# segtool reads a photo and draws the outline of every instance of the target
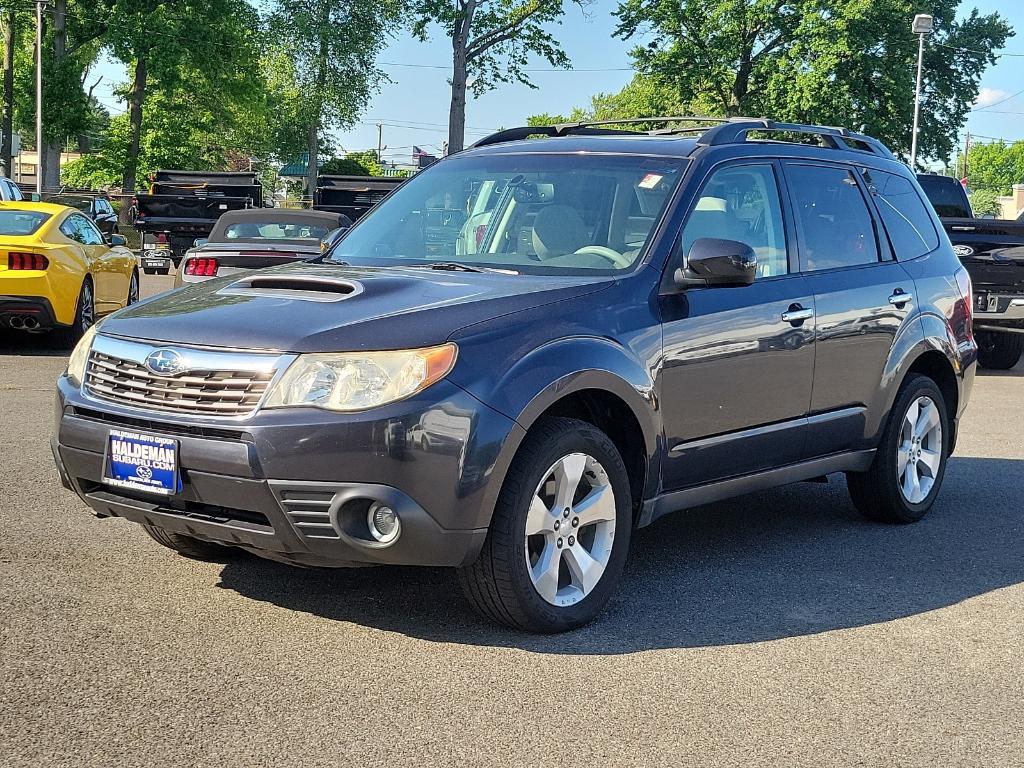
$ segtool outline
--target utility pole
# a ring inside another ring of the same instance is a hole
[[[45,0],[37,0],[36,5],[36,150],[37,154],[36,173],[36,192],[41,195],[43,188],[43,157],[44,153],[43,140],[43,109],[42,66],[43,22],[43,13]]]
[[[964,156],[963,167],[963,180],[965,184],[968,183],[968,159],[971,141],[971,133],[968,131],[965,136]]]
[[[919,35],[919,47],[917,65],[916,84],[914,108],[912,142],[910,162],[910,169],[916,172],[916,164],[918,137],[920,98],[922,79],[924,40],[925,36],[933,31],[934,22],[931,15],[919,14],[914,17],[912,28],[913,33]]]
[[[378,164],[382,164],[382,153],[383,149],[382,138],[382,123],[377,122],[378,137],[377,154],[377,158]]]

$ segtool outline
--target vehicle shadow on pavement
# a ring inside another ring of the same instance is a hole
[[[504,629],[478,618],[463,601],[454,572],[444,569],[374,568],[347,570],[300,570],[248,557],[224,565],[220,586],[282,607],[434,641],[519,648],[539,653],[620,654],[644,650],[749,643],[873,624],[941,608],[1024,580],[1024,460],[953,458],[938,504],[927,519],[913,526],[891,526],[864,521],[850,504],[842,478],[826,484],[799,484],[669,516],[636,533],[623,582],[607,611],[592,625],[565,635],[536,636]]]
[[[0,355],[64,357],[68,356],[72,350],[60,347],[48,333],[31,333],[0,330]]]

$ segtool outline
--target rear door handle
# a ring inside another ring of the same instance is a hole
[[[798,303],[790,306],[788,310],[782,313],[781,317],[783,321],[788,322],[796,326],[801,324],[805,321],[814,317],[814,310],[809,308],[804,308]]]
[[[891,305],[901,308],[906,305],[912,302],[912,296],[901,289],[896,289],[890,296],[888,300]]]

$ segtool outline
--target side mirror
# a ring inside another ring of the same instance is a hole
[[[109,242],[111,246],[127,246],[127,239],[124,235],[118,234],[111,234],[109,238]]]
[[[209,238],[196,238],[193,243],[193,247],[197,248],[205,245],[209,242]]]
[[[754,251],[746,244],[738,241],[714,238],[702,238],[695,240],[688,251],[686,267],[677,269],[674,274],[676,284],[682,286],[746,286],[753,283],[756,276],[757,260]]]

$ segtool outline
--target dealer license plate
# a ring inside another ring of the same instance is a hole
[[[108,485],[166,495],[175,494],[181,490],[178,455],[178,440],[147,434],[121,430],[110,430],[107,442],[103,480]]]

